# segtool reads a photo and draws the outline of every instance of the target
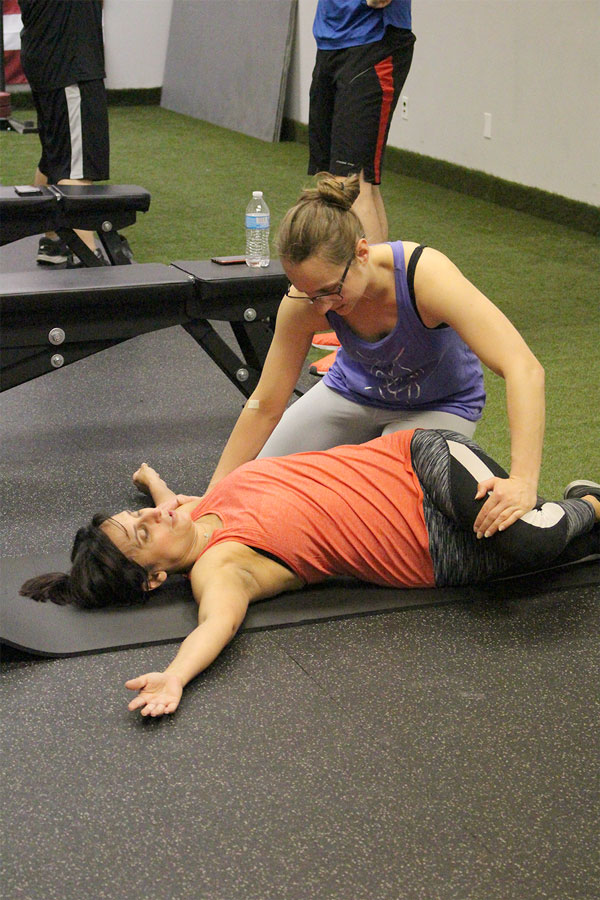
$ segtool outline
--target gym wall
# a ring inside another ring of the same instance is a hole
[[[104,27],[106,70],[107,74],[106,85],[108,89],[141,89],[162,87],[163,81],[172,5],[172,0],[104,0]]]
[[[398,109],[392,124],[389,145],[451,162],[590,204],[600,204],[597,152],[600,141],[600,118],[597,113],[600,90],[600,0],[414,0],[413,5],[413,28],[417,36],[414,61],[403,92],[408,98],[408,119],[403,120]],[[105,0],[108,88],[158,87],[163,81],[172,0]],[[308,93],[315,52],[312,24],[317,0],[300,0],[284,115],[305,125],[308,121]],[[485,112],[492,115],[492,138],[482,136]],[[191,59],[189,74],[196,76],[197,59]],[[196,57],[200,57],[205,45],[199,40]],[[243,80],[238,92],[247,90],[247,81]],[[259,22],[267,19],[262,11]]]

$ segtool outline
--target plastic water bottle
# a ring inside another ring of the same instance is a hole
[[[245,222],[246,226],[246,264],[251,267],[267,267],[270,261],[269,246],[270,213],[261,191],[254,191],[246,210]]]

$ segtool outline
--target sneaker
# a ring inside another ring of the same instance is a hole
[[[46,237],[42,237],[39,242],[36,263],[43,265],[56,265],[65,264],[71,255],[68,246],[60,239],[53,239]]]
[[[566,487],[563,494],[563,498],[566,499],[582,498],[586,495],[592,495],[600,501],[600,484],[587,480],[575,480]]]
[[[314,335],[312,342],[312,346],[321,349],[327,349],[332,350],[336,349],[340,346],[340,342],[335,332],[328,332],[324,333],[319,333]]]
[[[330,369],[334,362],[337,354],[337,350],[334,350],[333,352],[321,358],[310,365],[309,371],[311,375],[323,376]]]

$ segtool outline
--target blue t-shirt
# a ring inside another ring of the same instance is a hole
[[[313,26],[313,32],[318,48],[325,50],[337,50],[371,43],[381,40],[387,27],[391,26],[411,30],[411,0],[392,0],[385,8],[370,8],[364,0],[319,0]]]
[[[410,298],[402,241],[391,243],[394,259],[397,311],[397,323],[392,332],[377,342],[366,342],[353,333],[344,318],[331,311],[326,314],[342,345],[333,364],[324,377],[324,384],[350,400],[363,405],[414,412],[432,410],[452,413],[475,422],[481,417],[485,401],[482,367],[477,356],[451,327],[431,329],[424,326]]]

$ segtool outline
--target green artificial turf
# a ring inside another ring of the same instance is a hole
[[[421,242],[441,250],[510,317],[545,367],[547,382],[547,424],[541,492],[556,497],[567,482],[578,476],[600,480],[600,446],[597,416],[600,387],[598,340],[600,333],[600,247],[594,235],[481,200],[429,183],[387,171],[382,188],[392,237]],[[214,255],[244,252],[244,211],[252,190],[262,188],[271,210],[272,233],[306,181],[307,149],[302,143],[270,144],[153,106],[110,108],[112,183],[138,184],[152,192],[151,208],[126,232],[137,262],[170,262],[176,259],[204,259]],[[486,371],[488,403],[476,437],[502,464],[509,465],[509,445],[503,381]],[[30,181],[39,156],[38,136],[0,132],[1,176],[3,185]],[[21,121],[34,115],[19,111]]]

